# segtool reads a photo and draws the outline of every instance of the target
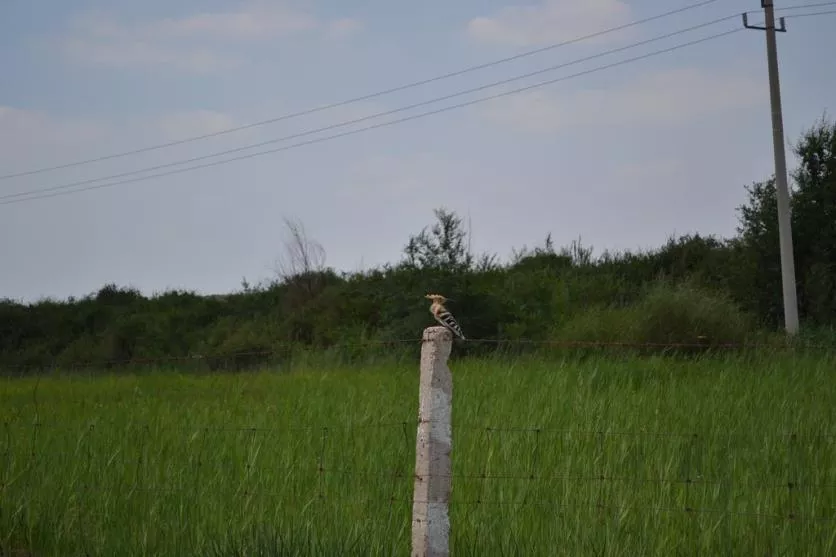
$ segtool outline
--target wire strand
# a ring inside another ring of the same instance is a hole
[[[145,172],[159,168],[182,164],[194,160],[166,164],[103,178],[89,180],[1,196],[0,205],[5,205],[117,186],[224,164],[288,150],[352,135],[466,107],[519,93],[631,63],[723,37],[742,31],[745,28],[737,28],[670,47],[565,76],[540,82],[530,85],[421,113],[360,128],[258,152],[159,173],[71,190],[69,188],[111,178]],[[296,137],[334,128],[396,112],[465,94],[460,92],[445,97],[355,120],[300,134],[295,134]],[[203,159],[254,147],[255,145],[199,157]],[[498,82],[468,91],[470,92],[507,83],[520,77]],[[286,139],[282,138],[269,141],[274,143]],[[669,33],[665,37],[674,35]],[[262,142],[259,146],[268,142]]]
[[[836,10],[830,10],[828,11],[824,11],[808,13],[800,14],[792,14],[785,16],[784,15],[785,19],[795,19],[807,17],[819,16],[832,14],[836,14]]]
[[[739,16],[735,14],[696,25],[627,45],[531,72],[478,86],[416,103],[329,125],[251,144],[194,157],[110,175],[82,180],[60,185],[26,191],[0,195],[0,200],[24,197],[37,193],[63,190],[107,180],[116,179],[201,161],[312,135],[336,129],[429,105],[515,82],[553,71],[669,38],[695,30],[717,24]]]
[[[462,75],[527,57],[533,55],[591,39],[714,3],[719,0],[705,0],[700,2],[618,26],[524,52],[508,57],[477,65],[467,67],[453,72],[421,80],[341,101],[272,118],[241,126],[229,128],[210,133],[108,155],[6,175],[0,175],[0,180],[4,180],[103,161],[161,149],[279,122],[359,102]]]
[[[708,340],[704,342],[642,342],[620,341],[570,340],[499,339],[476,338],[463,341],[469,344],[490,344],[512,346],[535,346],[557,348],[609,349],[700,350],[713,351],[720,350],[785,349],[794,347],[783,344],[770,344],[765,342],[713,343]],[[293,348],[300,345],[288,342],[274,344],[276,348],[269,350],[259,350],[240,352],[229,354],[190,354],[186,355],[137,358],[116,358],[96,360],[79,360],[62,364],[53,363],[40,365],[22,364],[5,364],[0,361],[0,370],[6,369],[27,370],[39,368],[82,368],[160,364],[168,364],[200,361],[243,360],[250,358],[277,356],[285,354],[284,350]],[[321,347],[324,351],[349,348],[385,347],[399,345],[419,345],[426,341],[421,338],[404,338],[387,340],[355,342],[343,342]],[[826,344],[804,343],[797,348],[817,350],[831,350],[833,346]],[[491,428],[498,431],[502,428]]]
[[[800,4],[789,6],[782,7],[773,9],[775,11],[783,11],[799,9],[807,9],[816,7],[820,7],[831,6],[836,5],[836,1],[829,1],[825,2],[820,2],[814,3]]]

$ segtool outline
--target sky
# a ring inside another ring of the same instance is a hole
[[[401,259],[408,238],[434,222],[433,209],[443,207],[462,216],[470,226],[473,252],[509,257],[513,248],[540,245],[549,232],[558,247],[579,239],[596,251],[657,248],[670,236],[691,233],[732,237],[747,184],[771,177],[774,169],[764,32],[751,29],[629,63],[614,63],[742,26],[739,13],[751,10],[750,23],[763,23],[758,0],[716,0],[698,8],[451,77],[292,118],[281,118],[544,48],[692,4],[696,0],[480,0],[396,2],[389,0],[194,0],[129,2],[125,0],[5,0],[0,8],[0,174],[6,176],[152,147],[268,120],[272,123],[129,155],[0,180],[0,297],[26,302],[91,294],[107,283],[134,287],[149,295],[174,288],[221,295],[272,278],[287,235],[284,217],[302,222],[309,236],[324,246],[327,266],[350,273]],[[836,13],[787,19],[788,32],[777,35],[789,167],[796,165],[789,146],[824,114],[833,112],[836,73],[823,71],[820,60],[831,46]],[[148,179],[39,199],[14,194],[45,189],[54,194],[117,181],[100,179],[163,165],[163,170],[125,175],[123,180],[220,160],[208,156],[232,148],[238,156],[273,149],[277,152]],[[506,96],[331,139],[326,137],[499,93]],[[559,65],[559,69],[437,102],[431,100]],[[628,45],[727,16],[732,19],[644,45]],[[778,12],[786,16],[836,10],[835,5]],[[775,0],[778,9],[813,2]],[[378,117],[373,115],[424,102],[423,106]],[[512,90],[548,80],[559,81],[512,94]],[[173,163],[205,156],[187,166]]]

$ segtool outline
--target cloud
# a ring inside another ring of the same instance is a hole
[[[9,162],[14,161],[20,152],[28,150],[33,147],[52,148],[77,145],[101,140],[107,133],[106,126],[90,120],[76,119],[56,120],[45,112],[0,105],[0,153],[7,155]]]
[[[317,33],[326,38],[346,38],[362,29],[361,21],[351,18],[323,20],[308,12],[280,3],[252,2],[235,11],[199,13],[185,17],[139,22],[125,22],[104,13],[89,13],[72,20],[68,33],[57,40],[56,48],[75,61],[88,64],[119,68],[141,66],[158,68],[164,66],[196,73],[218,72],[241,65],[245,59],[232,54],[232,46],[281,39],[306,33]]]
[[[321,23],[310,14],[284,6],[272,5],[254,5],[249,8],[235,12],[205,13],[178,19],[165,19],[148,25],[146,30],[158,36],[178,38],[193,37],[240,40],[252,40],[270,38],[316,29]]]
[[[0,171],[2,175],[30,171],[37,168],[49,167],[76,160],[97,156],[119,144],[120,137],[113,133],[113,128],[104,122],[86,118],[57,117],[47,112],[0,105]],[[0,194],[5,195],[51,186],[58,181],[71,181],[83,177],[72,168],[53,174],[37,174],[0,181]]]
[[[138,66],[156,68],[165,66],[194,73],[208,73],[231,69],[240,65],[240,60],[208,48],[155,44],[151,41],[125,38],[110,40],[98,40],[81,37],[69,37],[61,41],[61,47],[64,55],[78,62],[92,65],[116,68],[136,67]]]
[[[329,23],[327,29],[327,33],[329,37],[339,39],[346,38],[359,32],[365,27],[361,20],[354,18],[343,18]]]
[[[23,172],[39,167],[58,165],[78,160],[92,158],[210,134],[257,123],[269,115],[275,116],[295,111],[298,107],[272,102],[264,105],[243,107],[232,112],[213,109],[173,110],[141,115],[126,114],[116,118],[67,117],[53,113],[0,105],[0,174]],[[364,117],[385,110],[384,105],[366,101],[337,107],[277,126],[271,125],[253,126],[204,141],[189,142],[133,157],[120,158],[64,170],[54,179],[59,183],[85,179],[208,154],[229,149],[235,149]],[[278,148],[367,126],[377,120],[360,123],[258,147],[244,152],[253,153],[272,148]],[[36,185],[43,186],[44,174],[30,178]],[[250,164],[265,163],[272,157],[258,157]]]
[[[470,20],[467,26],[467,34],[478,41],[524,47],[547,44],[575,38],[626,23],[630,20],[631,9],[623,0],[543,0],[542,4],[531,6],[514,6],[503,8],[491,17],[478,17]],[[615,34],[605,36],[611,40],[617,36],[624,36]]]
[[[197,110],[166,112],[151,117],[127,116],[116,121],[105,121],[93,118],[67,118],[45,112],[0,105],[0,165],[5,171],[0,174],[13,173],[126,151],[200,135],[208,134],[241,125],[240,119],[226,113],[212,110]],[[38,175],[23,179],[35,187],[41,187],[53,181],[61,183],[133,169],[216,150],[259,139],[253,134],[245,131],[238,133],[226,143],[209,146],[197,143],[179,148],[175,151],[166,150],[165,161],[155,154],[137,159],[131,158],[109,161],[90,166],[86,165],[63,170],[52,176]]]
[[[740,71],[709,71],[693,68],[685,68],[647,73],[621,85],[597,89],[583,89],[565,93],[555,93],[540,89],[496,99],[483,106],[480,113],[491,121],[520,131],[548,133],[579,127],[623,125],[639,125],[643,127],[677,126],[696,119],[761,105],[767,99],[762,82]]]
[[[415,153],[408,155],[397,156],[380,154],[370,155],[354,162],[346,169],[344,182],[339,194],[347,198],[359,196],[371,196],[393,200],[428,196],[428,188],[432,188],[432,194],[444,189],[449,185],[451,167],[445,162],[434,159],[429,153]]]
[[[464,184],[477,183],[482,195],[489,196],[499,189],[507,189],[507,182],[476,163],[442,155],[436,152],[422,150],[400,154],[387,154],[379,151],[372,154],[364,155],[348,164],[341,174],[341,184],[335,195],[346,202],[359,199],[370,200],[362,203],[365,211],[372,207],[374,211],[393,211],[389,218],[396,222],[400,213],[409,213],[417,208],[429,215],[434,204],[450,204],[454,206],[466,206],[473,201],[472,192]]]
[[[633,192],[636,184],[661,183],[677,183],[688,171],[684,160],[672,158],[645,159],[639,162],[633,161],[615,165],[609,173],[610,178],[606,180],[608,192]]]
[[[155,119],[153,127],[160,131],[165,140],[179,140],[189,137],[214,133],[239,125],[231,115],[217,111],[207,110],[193,110],[167,114]]]

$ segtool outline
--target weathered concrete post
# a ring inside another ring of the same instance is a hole
[[[412,532],[412,557],[445,557],[449,555],[450,522],[448,508],[452,485],[451,471],[452,423],[452,375],[447,363],[452,348],[452,333],[444,327],[437,326],[424,329],[422,342],[420,371],[419,422],[417,430],[415,480],[414,486]]]

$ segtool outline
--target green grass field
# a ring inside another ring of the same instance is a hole
[[[534,358],[450,361],[454,376],[452,554],[480,556],[832,555],[836,553],[836,393],[832,379],[836,364],[832,357],[805,355],[719,356],[690,361],[612,355],[582,359]],[[140,374],[10,379],[0,381],[0,416],[4,429],[0,443],[0,555],[174,555],[409,555],[419,366],[415,363],[236,374],[188,375],[162,370]]]

